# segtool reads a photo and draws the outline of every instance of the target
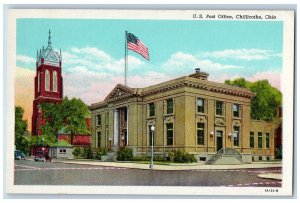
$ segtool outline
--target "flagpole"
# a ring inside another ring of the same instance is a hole
[[[128,51],[127,38],[127,34],[128,34],[126,30],[125,32],[125,86],[127,86],[127,71],[128,67],[127,69],[128,63]]]

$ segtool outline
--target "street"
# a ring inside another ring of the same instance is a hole
[[[100,166],[84,165],[48,162],[36,162],[28,160],[15,160],[14,184],[17,185],[120,185],[143,186],[215,186],[238,187],[281,187],[281,181],[268,179],[257,178],[257,174],[268,173],[281,173],[281,168],[277,167],[258,169],[206,170],[202,169],[196,170],[165,171],[159,170],[150,170],[136,169],[117,167]]]

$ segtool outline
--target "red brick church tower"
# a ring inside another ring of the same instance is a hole
[[[63,79],[61,74],[62,60],[61,51],[59,53],[52,48],[51,41],[51,33],[49,29],[48,46],[37,51],[36,68],[36,75],[34,81],[34,92],[35,90],[33,104],[32,127],[32,135],[41,135],[42,133],[40,128],[43,123],[42,114],[40,107],[40,104],[45,103],[61,103],[63,98]]]

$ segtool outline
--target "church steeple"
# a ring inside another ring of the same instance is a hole
[[[48,46],[52,47],[51,46],[51,32],[49,28],[49,31],[48,42]]]

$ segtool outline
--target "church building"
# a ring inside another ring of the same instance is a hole
[[[256,95],[247,89],[214,82],[208,80],[208,74],[197,69],[195,73],[155,85],[143,88],[133,88],[118,84],[103,101],[92,104],[89,108],[91,112],[91,145],[93,149],[106,148],[113,150],[126,146],[132,148],[135,156],[144,155],[150,155],[151,149],[151,126],[154,126],[154,154],[166,157],[170,151],[181,150],[193,154],[198,160],[207,162],[220,153],[235,155],[241,163],[249,163],[253,160],[269,160],[274,159],[274,137],[278,126],[272,122],[250,120],[251,99]]]
[[[37,51],[36,66],[36,75],[34,81],[34,97],[33,104],[32,127],[32,135],[41,135],[42,133],[40,128],[43,123],[42,114],[40,107],[40,104],[45,103],[61,103],[63,98],[63,79],[61,74],[62,62],[61,52],[59,53],[52,48],[51,43],[51,33],[49,29],[48,46]]]

